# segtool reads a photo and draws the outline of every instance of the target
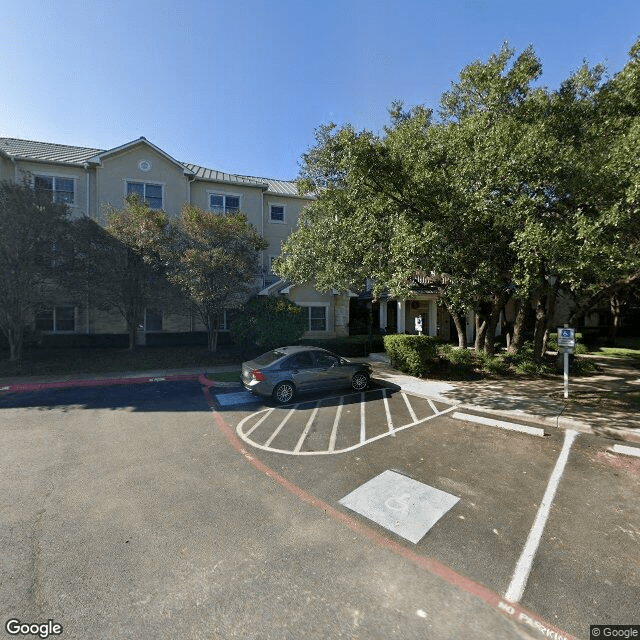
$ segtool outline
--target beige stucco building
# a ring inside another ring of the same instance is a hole
[[[256,266],[254,290],[265,295],[284,295],[307,309],[309,337],[331,337],[348,334],[349,306],[348,297],[338,292],[322,294],[309,287],[293,287],[279,281],[271,269],[272,260],[279,255],[282,243],[296,226],[298,217],[310,197],[299,195],[293,182],[231,174],[176,160],[143,137],[112,149],[105,150],[0,137],[0,181],[21,182],[26,178],[36,188],[49,191],[55,200],[67,202],[73,217],[88,216],[104,224],[106,206],[121,208],[128,194],[137,192],[153,208],[162,209],[170,215],[178,215],[183,204],[190,203],[215,215],[240,211],[269,243]],[[125,321],[115,311],[107,312],[62,302],[38,319],[40,330],[52,334],[93,334],[126,333]],[[151,334],[197,332],[203,329],[197,318],[177,314],[168,309],[148,309],[139,331],[139,342],[144,343]],[[226,319],[222,331],[229,329]]]

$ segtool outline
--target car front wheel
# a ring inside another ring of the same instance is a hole
[[[356,391],[362,391],[366,389],[369,385],[369,378],[366,373],[360,372],[354,374],[352,378],[351,383],[352,388]]]
[[[295,394],[295,386],[290,382],[280,382],[274,389],[273,393],[273,397],[279,402],[283,404],[289,402],[294,398]]]

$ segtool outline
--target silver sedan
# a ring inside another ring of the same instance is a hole
[[[370,365],[352,362],[329,351],[317,347],[287,346],[272,350],[252,360],[243,363],[241,379],[245,388],[255,394],[272,398],[281,403],[291,402],[298,392],[312,391],[331,388],[350,387],[356,391],[361,391],[369,387],[371,370]]]

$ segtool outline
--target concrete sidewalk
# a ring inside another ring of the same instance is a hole
[[[475,411],[496,414],[506,419],[526,421],[550,427],[569,428],[629,442],[640,444],[640,412],[637,407],[640,400],[640,369],[625,361],[613,359],[598,359],[598,365],[604,370],[600,374],[587,377],[574,377],[569,379],[569,398],[564,400],[564,385],[562,376],[533,379],[519,378],[485,378],[476,380],[450,381],[421,379],[403,374],[391,368],[385,356],[374,354],[369,359],[372,363],[375,377],[400,387],[407,392],[457,403],[462,407]]]

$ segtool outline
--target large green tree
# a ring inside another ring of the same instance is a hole
[[[55,291],[54,269],[55,261],[60,258],[60,240],[65,237],[65,228],[68,218],[68,209],[65,204],[52,201],[51,194],[37,192],[26,182],[22,184],[0,183],[0,330],[8,342],[10,360],[17,361],[21,360],[25,329],[37,313],[51,304]]]
[[[226,310],[240,307],[246,302],[257,272],[259,253],[269,245],[242,213],[217,215],[188,204],[183,206],[180,216],[175,223],[165,219],[165,235],[157,250],[169,282],[182,291],[190,306],[200,317],[208,332],[208,351],[216,351],[219,326]]]
[[[424,106],[405,111],[399,102],[391,107],[391,120],[382,135],[329,124],[316,130],[316,144],[303,158],[300,188],[317,192],[319,198],[302,213],[300,229],[290,236],[275,270],[295,281],[315,279],[320,289],[358,287],[367,276],[376,279],[376,294],[386,287],[393,295],[405,295],[416,272],[448,274],[442,296],[458,325],[460,345],[465,344],[460,314],[472,308],[478,316],[476,347],[493,352],[495,326],[507,299],[514,296],[518,309],[512,350],[520,348],[527,308],[536,308],[535,357],[542,357],[558,290],[584,291],[602,275],[609,282],[614,274],[602,272],[602,254],[628,274],[629,252],[619,241],[621,214],[611,203],[620,200],[620,187],[613,188],[601,161],[611,150],[611,138],[598,136],[602,68],[583,66],[554,92],[537,85],[542,66],[531,47],[517,56],[507,44],[485,62],[477,61],[466,67],[442,98],[438,119]],[[634,83],[637,64],[617,80],[618,85]],[[632,104],[624,111],[628,120],[634,118]],[[620,127],[633,135],[631,124]],[[636,163],[629,163],[628,176]]]

